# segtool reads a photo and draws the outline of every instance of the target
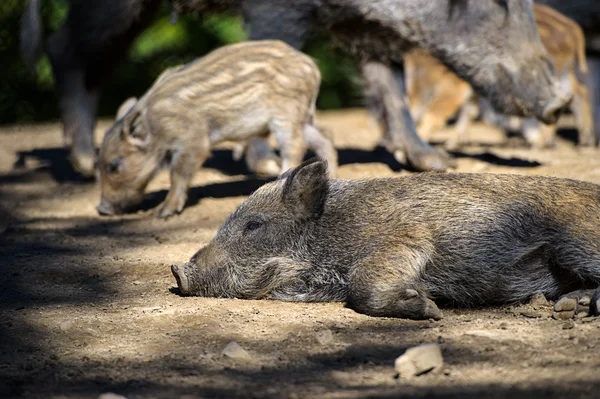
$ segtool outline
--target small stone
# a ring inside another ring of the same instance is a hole
[[[527,309],[525,310],[520,311],[520,315],[521,315],[528,318],[539,318],[543,316],[544,315],[540,312],[532,310]]]
[[[562,329],[566,330],[573,329],[575,326],[575,322],[574,324],[573,320],[568,320],[562,325]]]
[[[315,336],[315,337],[317,341],[320,345],[326,345],[330,344],[333,340],[333,334],[331,330],[329,329],[323,329],[325,330],[318,331]]]
[[[59,324],[59,327],[61,331],[66,331],[70,330],[73,325],[73,321],[72,321],[68,320],[70,321],[66,321]]]
[[[142,281],[136,280],[132,282],[133,285],[137,285],[136,286],[141,284],[141,282]]]
[[[424,344],[409,349],[402,355],[395,360],[395,368],[402,378],[410,378],[416,376],[435,370],[441,369],[443,365],[443,360],[441,350],[438,344]]]
[[[503,330],[507,330],[508,328],[508,324],[506,322],[502,322],[501,324],[500,322],[499,328]]]
[[[237,360],[249,360],[252,358],[247,351],[234,341],[232,341],[223,349],[222,354],[227,357]]]
[[[550,305],[542,292],[536,292],[531,298],[529,302],[529,305],[533,307],[535,310],[539,310],[540,308],[549,307]]]
[[[104,393],[100,395],[99,395],[97,399],[127,399],[127,397],[113,393],[109,392],[108,393]]]

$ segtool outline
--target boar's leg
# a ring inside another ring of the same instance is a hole
[[[479,108],[473,97],[465,102],[461,108],[455,126],[455,131],[454,136],[449,139],[446,143],[446,147],[449,149],[457,149],[466,144],[468,140],[467,131],[479,114]]]
[[[47,40],[46,49],[53,71],[63,124],[65,144],[70,150],[70,161],[75,170],[86,178],[94,175],[95,152],[93,138],[97,100],[101,87],[124,56],[137,35],[150,24],[161,2],[157,0],[136,1],[128,0],[90,0],[88,1],[71,1],[67,21]]]
[[[373,259],[358,266],[355,272],[351,274],[348,299],[348,306],[357,311],[371,316],[392,317],[415,319],[442,319],[442,313],[434,302],[428,298],[425,292],[420,289],[417,275],[417,271],[422,265],[414,265],[415,261],[427,258],[421,254],[406,248],[407,253],[401,255],[405,260],[403,265],[398,265],[398,255],[392,264],[377,264],[378,259]]]
[[[236,144],[234,151],[234,160],[240,160],[244,152],[246,152],[245,160],[248,168],[251,172],[268,177],[275,177],[279,175],[281,171],[281,161],[270,146],[268,140],[268,135],[264,137],[254,137],[248,140],[248,142],[244,144]]]
[[[578,131],[578,143],[582,146],[594,146],[596,141],[594,134],[593,127],[594,122],[593,120],[589,92],[584,83],[577,81],[573,83],[574,89],[573,100],[571,104],[571,109],[575,117]]]
[[[402,163],[408,163],[417,170],[445,170],[455,165],[455,161],[445,152],[432,147],[421,140],[416,132],[416,128],[411,116],[406,97],[403,80],[403,73],[398,72],[396,77],[391,69],[382,63],[374,61],[369,61],[362,64],[362,73],[365,80],[367,101],[372,112],[382,125],[389,150],[393,152],[396,159]]]
[[[572,318],[576,315],[589,315],[596,316],[600,315],[599,311],[600,305],[600,287],[595,290],[580,290],[572,292],[561,297],[556,303],[554,307],[553,317],[556,319],[568,319]]]
[[[158,216],[161,218],[166,218],[175,214],[181,213],[187,200],[187,194],[189,187],[191,181],[196,172],[208,157],[210,149],[210,144],[208,141],[208,133],[198,135],[204,139],[195,139],[184,140],[187,144],[186,148],[173,154],[170,177],[171,183],[170,189],[165,200],[157,209]]]
[[[282,160],[282,166],[281,171],[282,173],[290,169],[298,166],[302,161],[307,148],[303,133],[303,127],[302,123],[296,123],[286,120],[280,120],[276,119],[271,121],[269,128],[274,133],[279,146]]]
[[[304,136],[307,142],[309,148],[311,148],[316,154],[318,156],[326,160],[328,165],[329,177],[332,178],[336,177],[338,163],[337,152],[331,139],[331,134],[326,130],[322,131],[314,125],[310,123],[304,124]]]
[[[556,125],[547,125],[533,118],[528,118],[523,121],[522,126],[522,133],[526,140],[533,148],[540,149],[553,147],[555,145],[556,131]]]

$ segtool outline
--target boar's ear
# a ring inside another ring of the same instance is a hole
[[[284,184],[282,197],[285,205],[294,213],[297,218],[302,219],[318,218],[322,214],[329,186],[328,178],[327,163],[325,160],[316,157],[308,160],[296,168],[283,175],[286,179]]]
[[[135,97],[130,97],[121,104],[117,111],[116,117],[116,121],[121,119],[134,107],[137,102],[137,98]]]
[[[143,149],[147,147],[150,141],[150,136],[146,127],[144,126],[143,119],[139,111],[134,111],[126,115],[123,121],[123,128],[122,130],[123,138],[131,144],[141,149]]]

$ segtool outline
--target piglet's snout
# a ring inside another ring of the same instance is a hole
[[[188,278],[185,273],[184,266],[180,267],[176,265],[172,265],[171,270],[176,280],[179,290],[182,295],[188,295],[189,291],[189,282]]]

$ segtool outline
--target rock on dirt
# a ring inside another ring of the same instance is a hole
[[[543,293],[539,292],[536,292],[531,298],[529,302],[529,305],[533,307],[536,311],[542,308],[550,307],[550,305]]]
[[[223,349],[222,354],[225,356],[235,360],[250,360],[251,358],[250,354],[243,348],[239,344],[234,341],[232,341]]]
[[[329,329],[323,329],[325,330],[318,331],[315,336],[315,337],[317,341],[320,345],[326,345],[330,344],[333,340],[333,334],[331,330]]]
[[[424,344],[409,349],[402,355],[395,360],[395,368],[396,370],[402,378],[410,378],[416,376],[435,370],[440,370],[443,365],[443,359],[441,350],[438,344]]]

